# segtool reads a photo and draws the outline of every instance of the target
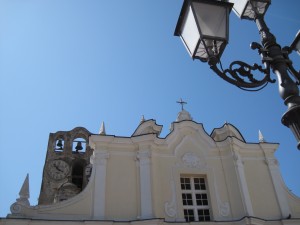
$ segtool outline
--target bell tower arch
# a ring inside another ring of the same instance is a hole
[[[92,134],[86,129],[82,127],[77,127],[69,131],[59,131],[55,133],[50,133],[49,137],[48,146],[43,172],[41,188],[38,203],[40,205],[46,205],[61,201],[66,200],[74,196],[83,190],[87,184],[90,174],[84,172],[87,171],[91,172],[90,157],[93,151],[89,145],[89,136]]]

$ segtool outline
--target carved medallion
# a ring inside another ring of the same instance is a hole
[[[184,165],[188,167],[197,168],[201,167],[201,165],[200,158],[194,153],[185,153],[182,158],[182,161]]]

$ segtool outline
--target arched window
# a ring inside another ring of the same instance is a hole
[[[57,138],[55,142],[54,151],[57,152],[63,152],[64,148],[64,140],[61,136],[60,138]]]
[[[82,190],[83,182],[83,165],[80,163],[76,163],[73,165],[72,172],[72,183],[76,185],[80,190]]]
[[[77,138],[73,140],[73,144],[72,151],[74,153],[85,153],[86,149],[86,140],[83,138]]]

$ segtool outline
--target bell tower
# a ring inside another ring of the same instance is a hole
[[[40,194],[38,202],[39,205],[47,205],[66,200],[76,195],[84,189],[88,182],[92,167],[90,163],[90,157],[93,151],[89,145],[89,137],[91,134],[88,130],[82,127],[77,127],[70,131],[59,131],[55,133],[50,133],[49,138],[47,152],[44,167]]]

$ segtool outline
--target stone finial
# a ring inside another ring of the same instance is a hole
[[[261,143],[266,142],[266,141],[263,136],[262,132],[259,130],[259,142]]]
[[[106,135],[105,126],[104,122],[102,122],[99,133],[101,135]]]
[[[178,122],[186,120],[192,120],[192,118],[190,114],[190,113],[183,109],[180,113],[179,111],[176,121],[177,122]]]
[[[183,101],[181,97],[179,101],[176,102],[181,105],[181,110],[178,114],[176,121],[177,122],[183,121],[186,120],[192,120],[192,118],[190,114],[190,113],[185,110],[184,109],[183,105],[188,103],[184,101]]]
[[[140,125],[141,124],[146,121],[145,120],[144,115],[143,114],[140,121]]]
[[[29,199],[30,195],[29,188],[29,174],[27,174],[27,175],[20,190],[19,195],[19,197],[20,198],[16,199],[17,203],[28,206],[30,206]]]

